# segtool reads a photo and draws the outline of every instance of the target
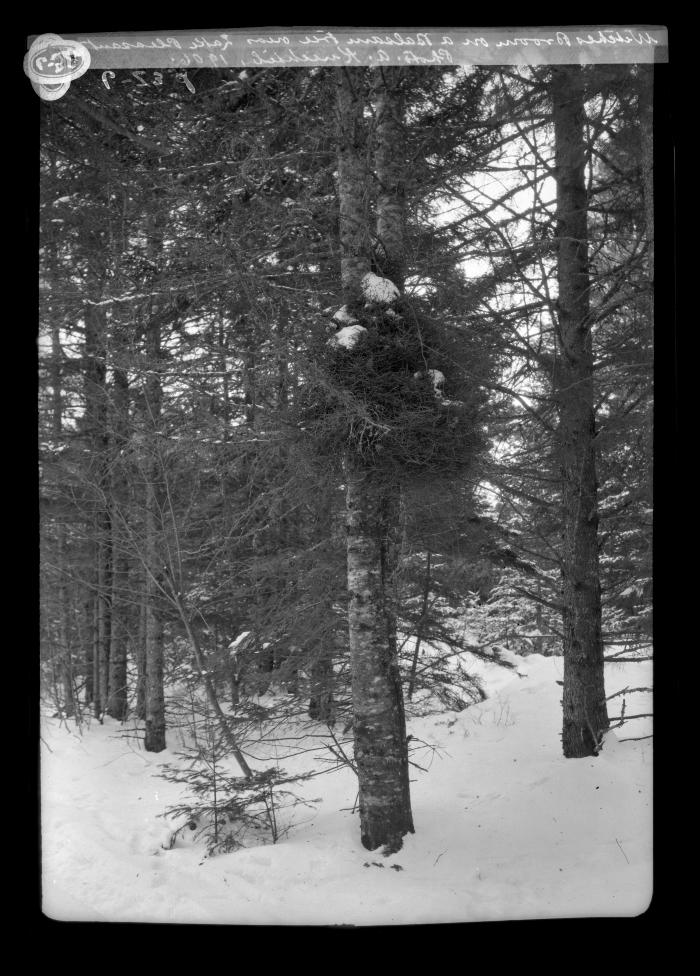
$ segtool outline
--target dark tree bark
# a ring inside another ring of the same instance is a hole
[[[100,663],[102,654],[100,643],[100,628],[99,619],[100,615],[99,576],[97,568],[100,556],[99,542],[94,541],[93,548],[95,595],[91,605],[92,615],[92,652],[90,661],[92,680],[92,701],[93,715],[99,719],[103,713],[103,702],[100,675]]]
[[[106,710],[111,717],[123,721],[128,715],[127,677],[128,617],[130,610],[128,590],[129,570],[129,560],[127,554],[127,535],[124,523],[127,517],[128,484],[124,467],[123,454],[128,438],[128,409],[129,397],[128,378],[124,369],[115,366],[114,371],[112,423],[113,437],[111,493],[112,515],[111,521],[113,562],[112,581],[110,648],[109,661],[109,693]]]
[[[337,654],[337,632],[327,624],[335,618],[334,603],[337,595],[332,584],[325,586],[320,595],[321,604],[318,622],[305,644],[310,680],[310,694],[308,712],[310,718],[325,723],[330,726],[334,725],[336,716],[334,658]],[[332,533],[333,503],[330,496],[326,493],[323,505],[316,508],[317,525],[322,527],[321,532]]]
[[[309,718],[331,725],[335,723],[335,709],[333,689],[333,655],[327,643],[328,638],[322,637],[315,648],[311,651],[310,674],[310,682],[311,690],[308,709]],[[330,606],[328,612],[332,612]]]
[[[410,802],[406,729],[396,641],[396,623],[391,591],[393,561],[392,530],[398,523],[397,493],[378,472],[369,470],[360,459],[346,455],[347,572],[349,637],[352,678],[354,754],[359,784],[359,807],[362,844],[371,851],[383,845],[388,852],[400,849],[405,835],[414,831]],[[338,143],[342,295],[349,304],[361,296],[361,276],[369,270],[369,237],[365,207],[367,174],[364,153],[363,116],[366,74],[363,70],[343,69],[338,76]]]
[[[166,748],[166,736],[164,690],[163,682],[164,667],[163,625],[160,610],[157,604],[159,589],[155,580],[149,580],[148,589],[146,644],[146,706],[144,747],[146,751],[159,752]]]
[[[653,327],[654,307],[654,163],[653,140],[653,65],[639,65],[637,83],[641,149],[641,165],[643,196],[644,200],[646,237],[649,249],[648,262],[648,274],[650,289],[650,314]]]
[[[94,633],[95,605],[95,597],[92,593],[84,602],[84,616],[86,636],[85,647],[85,700],[88,705],[93,705],[94,701],[94,657],[96,644]]]
[[[111,635],[112,556],[111,549],[111,521],[109,511],[105,510],[100,516],[97,540],[98,584],[97,619],[97,672],[96,682],[99,689],[99,710],[95,710],[96,716],[103,716],[109,696],[109,679],[110,667],[109,662]],[[109,478],[105,473],[105,482]]]
[[[76,707],[74,686],[73,657],[71,647],[69,615],[69,605],[66,587],[59,587],[59,597],[63,602],[61,607],[60,634],[62,651],[61,656],[61,672],[63,695],[63,712],[66,717],[73,717],[76,712]],[[63,557],[60,549],[58,557]]]
[[[401,148],[404,136],[402,122],[402,100],[399,86],[403,69],[399,67],[374,68],[372,86],[376,120],[375,137],[376,141],[375,168],[378,185],[376,230],[381,252],[378,258],[383,276],[389,278],[403,291],[405,272],[405,174],[406,168]]]
[[[338,172],[341,260],[341,275],[344,298],[349,303],[362,300],[361,279],[370,269],[370,239],[367,208],[367,194],[366,135],[363,122],[363,111],[365,103],[366,73],[364,69],[341,69],[338,75],[337,99],[338,119]]]
[[[427,620],[429,601],[431,586],[431,551],[428,549],[426,559],[426,568],[424,580],[421,609],[421,613],[416,630],[416,641],[411,666],[407,695],[410,701],[414,692],[417,668],[425,624]]]
[[[57,595],[59,606],[59,662],[63,701],[63,712],[66,717],[72,717],[76,712],[69,612],[69,596],[65,580],[66,530],[63,520],[59,520],[56,531],[56,560],[58,575]],[[62,351],[59,326],[55,322],[52,326],[52,348],[51,371],[52,397],[52,430],[55,446],[61,443],[63,429],[62,362]]]
[[[146,689],[147,685],[146,670],[147,655],[146,651],[147,639],[147,604],[145,596],[147,589],[147,583],[143,583],[143,597],[140,604],[136,648],[136,667],[137,675],[136,698],[136,717],[141,720],[146,720]]]
[[[558,448],[562,487],[563,525],[562,587],[564,644],[563,719],[562,742],[565,757],[597,756],[603,735],[609,725],[605,697],[598,545],[598,521],[592,343],[589,298],[590,283],[588,262],[587,197],[585,181],[584,100],[581,67],[565,65],[552,68],[552,85],[557,201],[558,298],[558,358],[555,381],[559,413]]]
[[[157,318],[153,315],[147,329],[146,343],[149,366],[148,378],[145,383],[147,424],[151,431],[147,439],[145,518],[145,539],[147,582],[146,589],[146,726],[144,747],[146,751],[159,752],[166,748],[166,734],[164,687],[164,639],[161,604],[163,584],[163,570],[161,546],[164,472],[159,442],[162,394],[159,367],[161,356],[161,336]]]
[[[257,411],[256,342],[253,326],[246,322],[246,327],[244,332],[243,351],[242,355],[243,361],[243,384],[246,422],[251,426],[255,426]]]
[[[70,616],[71,611],[69,589],[66,583],[67,573],[67,539],[65,519],[59,514],[56,531],[57,596],[59,609],[58,632],[58,654],[62,693],[62,711],[67,718],[76,714],[76,699],[73,664],[72,631]],[[63,352],[59,317],[53,316],[51,327],[51,342],[52,350],[50,370],[51,394],[51,425],[54,445],[57,449],[63,442]],[[45,231],[46,247],[50,274],[53,282],[60,280],[58,257],[58,234],[55,224],[50,223]],[[52,180],[57,181],[56,153],[50,152],[50,166]],[[51,304],[47,309],[51,314]]]
[[[107,423],[106,364],[106,325],[101,310],[90,305],[85,312],[85,428],[92,447],[93,464],[92,477],[95,501],[93,514],[94,536],[94,575],[96,587],[94,608],[93,679],[93,713],[98,719],[102,716],[107,695],[110,622],[110,536],[107,503],[109,482],[107,454],[109,439]]]
[[[68,589],[65,582],[66,544],[66,532],[64,523],[60,520],[57,527],[56,558],[59,578],[57,595],[59,603],[59,654],[63,700],[63,712],[66,717],[72,717],[76,711],[74,688],[73,657],[71,646],[70,604]],[[54,374],[53,403],[54,415],[53,419],[55,443],[60,444],[62,426],[62,400],[60,384],[60,340],[58,336],[58,329],[53,329],[53,366]]]

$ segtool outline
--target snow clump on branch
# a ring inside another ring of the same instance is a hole
[[[400,297],[400,292],[396,285],[388,279],[380,277],[373,273],[368,272],[361,279],[362,290],[364,295],[367,300],[375,303],[388,305]]]
[[[357,320],[349,311],[347,305],[343,305],[332,317],[333,321],[341,325],[349,325],[356,324]]]
[[[235,651],[239,650],[244,643],[251,635],[251,631],[242,631],[228,646],[228,651]]]
[[[353,349],[359,340],[362,334],[366,333],[367,329],[358,324],[352,324],[341,329],[337,332],[328,340],[328,344],[334,347],[341,346],[348,350]]]
[[[443,389],[445,382],[445,375],[440,371],[436,369],[428,369],[427,372],[417,372],[414,374],[414,378],[419,379],[427,375],[431,381],[436,398],[440,399],[444,396]]]
[[[445,376],[440,370],[434,369],[429,369],[426,371],[422,371],[414,373],[414,379],[420,379],[426,376],[429,378],[432,384],[435,398],[441,406],[447,407],[454,406],[454,407],[463,406],[462,401],[448,399],[444,395]]]

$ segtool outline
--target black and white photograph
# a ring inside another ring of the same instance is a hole
[[[256,926],[364,927],[643,916],[653,896],[653,534],[655,247],[660,129],[667,111],[658,83],[669,62],[667,28],[655,25],[542,27],[275,27],[29,35],[23,78],[38,118],[39,713],[41,913],[55,921]]]

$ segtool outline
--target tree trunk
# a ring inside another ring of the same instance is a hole
[[[63,694],[63,714],[67,717],[73,717],[76,712],[76,706],[74,686],[73,657],[71,641],[70,603],[68,589],[64,582],[65,550],[65,528],[64,524],[59,524],[57,531],[57,563],[59,575],[58,593],[59,607],[59,647],[61,678]]]
[[[124,524],[127,514],[128,487],[124,465],[123,454],[128,439],[128,377],[123,369],[114,367],[113,424],[114,445],[111,468],[112,472],[111,501],[113,510],[111,519],[113,567],[112,576],[111,623],[109,666],[109,692],[106,709],[110,716],[122,722],[126,717],[128,708],[127,677],[128,617],[130,610],[128,590],[129,564],[127,553],[127,538]]]
[[[146,592],[146,726],[144,747],[146,751],[159,752],[166,748],[166,734],[164,688],[164,641],[161,605],[163,579],[161,545],[162,527],[163,485],[164,473],[159,441],[161,437],[160,429],[162,393],[159,372],[161,353],[160,327],[154,315],[148,325],[146,338],[149,372],[146,382],[146,423],[151,429],[147,437],[145,519],[145,540],[147,579]]]
[[[92,696],[93,716],[99,719],[103,713],[103,703],[101,683],[100,661],[101,659],[99,618],[101,603],[99,596],[99,576],[96,571],[96,578],[97,583],[95,597],[92,603],[92,652],[91,663],[92,685]],[[99,545],[95,544],[94,548],[96,552],[94,559],[96,567],[99,561]]]
[[[391,852],[400,849],[404,834],[414,831],[410,803],[406,728],[396,642],[396,626],[390,591],[393,564],[390,534],[397,515],[385,485],[373,483],[371,473],[355,470],[347,473],[347,543],[350,651],[352,667],[352,688],[355,755],[360,787],[359,798],[362,844],[371,851],[384,844]]]
[[[549,655],[550,651],[544,640],[542,635],[543,621],[542,604],[539,602],[535,602],[535,628],[538,635],[533,642],[533,649],[535,653]],[[541,598],[541,584],[538,580],[537,587],[537,596]]]
[[[56,559],[58,579],[59,625],[59,652],[63,698],[63,714],[67,717],[72,717],[76,712],[71,644],[71,633],[68,589],[65,582],[66,544],[66,528],[63,521],[59,521],[57,528]],[[56,448],[61,444],[63,429],[62,418],[63,408],[62,385],[62,350],[59,325],[56,321],[52,325],[52,348],[51,371],[52,397],[52,431]]]
[[[244,409],[246,423],[253,428],[256,424],[257,412],[257,359],[256,355],[258,346],[257,342],[255,321],[250,314],[241,315],[240,330],[242,338],[242,359],[243,363],[242,382],[244,397]]]
[[[310,682],[310,691],[308,712],[309,718],[334,726],[336,717],[334,658],[337,653],[337,635],[333,626],[328,624],[335,619],[334,603],[337,598],[333,585],[326,584],[320,596],[319,620],[306,643],[306,650]],[[319,531],[329,535],[332,531],[332,511],[333,503],[326,494],[324,505],[316,509],[317,527]]]
[[[335,723],[335,710],[333,690],[333,661],[332,654],[323,639],[312,653],[310,668],[310,681],[311,691],[309,700],[308,713],[310,718],[331,725]]]
[[[646,227],[646,235],[650,250],[649,266],[650,270],[650,281],[654,281],[654,199],[653,178],[654,170],[653,147],[653,65],[638,65],[638,94],[641,152],[641,163],[643,194],[644,198]]]
[[[367,209],[367,186],[368,176],[365,158],[366,149],[363,116],[366,75],[365,69],[341,68],[337,76],[338,140],[338,180],[341,258],[341,276],[344,298],[349,303],[362,300],[361,279],[370,269],[370,239]]]
[[[402,123],[402,101],[399,90],[399,84],[403,69],[399,67],[374,68],[372,87],[375,104],[376,134],[375,168],[379,189],[377,200],[377,236],[380,242],[381,252],[378,258],[383,276],[388,277],[403,291],[405,268],[405,165],[401,148],[404,137]]]
[[[384,845],[387,852],[399,850],[405,834],[414,831],[410,802],[407,742],[396,638],[396,625],[390,590],[393,567],[392,531],[398,523],[397,492],[349,454],[346,458],[347,571],[349,640],[352,675],[354,754],[358,774],[361,842],[370,851]],[[361,276],[369,270],[369,230],[366,217],[367,175],[364,151],[363,113],[366,97],[366,72],[361,69],[342,69],[338,76],[338,157],[342,288],[347,304],[361,299]]]
[[[231,433],[230,427],[231,419],[231,398],[230,381],[228,365],[228,346],[225,327],[225,320],[223,306],[218,309],[217,342],[217,348],[219,365],[222,381],[222,409],[221,413],[222,427],[222,439],[226,442],[230,441]]]
[[[163,627],[160,609],[158,605],[159,590],[156,580],[149,578],[147,589],[146,642],[146,706],[144,747],[146,751],[159,752],[166,748],[166,736],[164,692],[164,656]],[[149,495],[153,495],[152,486]]]
[[[128,706],[127,667],[128,627],[127,615],[129,611],[126,595],[129,575],[129,563],[125,555],[121,553],[115,557],[112,581],[112,609],[109,662],[109,691],[106,709],[107,714],[121,722],[127,718]]]
[[[95,608],[95,597],[91,594],[84,604],[84,619],[86,622],[85,630],[87,634],[87,639],[85,643],[85,701],[87,705],[93,705],[94,701],[94,663],[95,643],[94,630]]]
[[[563,525],[562,597],[564,642],[563,723],[562,745],[565,757],[597,756],[603,735],[609,725],[605,696],[598,547],[598,523],[592,341],[590,316],[587,223],[587,195],[585,185],[584,98],[581,67],[570,65],[552,67],[552,87],[557,199],[558,288],[558,366],[554,376],[559,413],[558,448],[562,487]]]
[[[65,586],[59,589],[59,598],[64,600],[61,610],[61,622],[60,626],[62,650],[61,664],[63,695],[63,712],[66,717],[73,717],[76,712],[73,666],[68,618],[69,610]]]
[[[111,566],[110,516],[106,510],[101,514],[98,535],[98,549],[97,553],[98,569],[97,624],[97,654],[96,658],[97,682],[99,689],[99,711],[95,710],[96,718],[103,715],[109,695],[109,662],[111,631],[111,581],[112,577]]]
[[[421,614],[416,629],[416,641],[411,666],[407,696],[410,701],[414,692],[417,668],[424,629],[427,618],[429,601],[431,586],[431,551],[427,550],[426,568],[422,598]]]
[[[143,584],[143,595],[139,609],[139,616],[136,649],[136,667],[137,675],[136,698],[136,715],[139,720],[146,720],[146,689],[147,685],[146,668],[147,655],[146,651],[147,639],[147,602],[146,598],[147,582]]]
[[[108,465],[107,452],[109,441],[107,417],[106,364],[106,325],[103,310],[90,305],[85,311],[85,409],[84,424],[94,460],[92,475],[94,494],[93,524],[94,542],[94,573],[96,585],[94,610],[93,675],[93,713],[98,719],[102,716],[106,699],[108,678],[107,665],[108,658],[110,581],[109,534],[109,516],[106,503],[108,495]],[[93,289],[95,300],[101,296],[99,290]]]
[[[641,153],[641,162],[642,184],[645,211],[646,237],[649,249],[648,258],[648,275],[650,290],[650,314],[652,327],[654,315],[654,163],[653,140],[653,65],[638,65],[638,95]]]

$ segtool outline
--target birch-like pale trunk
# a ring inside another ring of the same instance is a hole
[[[391,591],[393,564],[392,530],[398,524],[397,493],[378,472],[350,453],[345,458],[346,480],[348,618],[352,683],[354,755],[358,775],[361,842],[369,851],[383,846],[387,852],[400,849],[405,835],[414,830],[410,802],[406,729],[396,641],[396,624]],[[369,236],[366,213],[366,193],[367,179],[363,117],[365,98],[366,71],[343,68],[338,74],[338,152],[342,288],[347,304],[361,297],[361,276],[369,270]]]
[[[390,852],[400,849],[404,834],[414,831],[410,802],[408,758],[404,706],[398,662],[395,615],[392,607],[391,572],[394,563],[392,527],[396,525],[397,513],[385,484],[371,472],[356,469],[347,473],[347,542],[349,609],[349,637],[352,671],[354,754],[359,780],[359,805],[362,843],[369,851],[384,845]]]
[[[588,204],[585,180],[584,99],[582,71],[579,65],[564,65],[551,68],[557,197],[558,339],[559,352],[555,383],[559,413],[558,448],[562,489],[563,544],[562,579],[564,673],[563,678],[563,723],[562,742],[564,755],[571,758],[598,755],[602,737],[609,726],[605,696],[598,544],[598,520],[592,336],[591,332],[587,213]]]

